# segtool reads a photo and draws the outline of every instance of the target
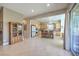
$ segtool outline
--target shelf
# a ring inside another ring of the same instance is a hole
[[[9,40],[9,44],[14,44],[20,41],[22,41],[22,36],[23,32],[19,32],[24,30],[22,28],[21,27],[19,31],[18,28],[18,27],[20,23],[9,22],[9,33],[10,39]],[[21,26],[22,26],[22,25],[21,24]]]

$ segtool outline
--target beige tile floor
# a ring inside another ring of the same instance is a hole
[[[43,39],[39,38],[31,38],[33,39],[28,39],[18,43],[12,45],[1,47],[0,48],[0,55],[3,56],[71,56],[70,52],[64,50],[62,46],[63,42],[63,40],[49,39],[41,38]]]

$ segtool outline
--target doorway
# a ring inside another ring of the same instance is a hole
[[[42,40],[46,41],[47,44],[47,40],[50,44],[63,49],[64,47],[64,32],[65,18],[65,14],[58,14],[60,15],[51,16],[42,18],[38,18],[33,20],[31,20],[31,37],[34,37],[32,38],[37,37],[37,39],[40,38]]]
[[[31,25],[31,37],[36,37],[37,33],[37,29],[35,25]]]

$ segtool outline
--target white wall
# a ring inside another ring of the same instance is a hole
[[[8,45],[9,41],[9,29],[8,22],[12,22],[10,21],[14,22],[18,22],[22,23],[23,19],[23,15],[14,11],[10,10],[6,8],[4,8],[3,11],[3,45]]]
[[[65,48],[66,50],[70,50],[70,39],[69,30],[70,32],[69,27],[69,19],[70,21],[69,16],[70,16],[69,13],[72,8],[74,4],[72,3],[69,7],[65,14],[65,19],[66,17],[65,22]]]
[[[69,36],[69,29],[68,31],[69,27],[69,13],[66,13],[65,18],[66,16],[65,21],[65,48],[66,50],[70,50],[70,49],[69,42],[70,44],[69,39],[70,41]]]

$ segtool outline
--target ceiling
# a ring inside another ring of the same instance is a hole
[[[48,12],[59,10],[69,7],[67,6],[70,4],[66,3],[50,3],[50,6],[49,7],[45,6],[48,4],[46,3],[0,3],[0,5],[12,10],[13,10],[22,14],[25,16],[30,17],[34,16]],[[35,12],[32,12],[32,8],[34,11]]]
[[[65,18],[65,14],[59,14],[61,15],[57,15],[49,17],[40,18],[36,18],[35,21],[46,23],[50,24],[55,22],[59,20],[63,21],[61,22],[64,23]]]

